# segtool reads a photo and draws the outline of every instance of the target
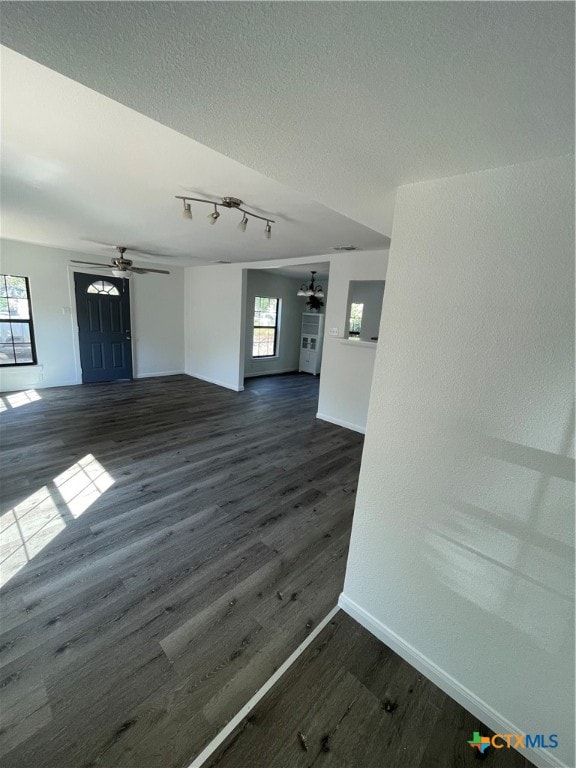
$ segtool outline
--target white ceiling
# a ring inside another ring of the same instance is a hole
[[[261,270],[274,274],[309,282],[311,277],[311,270],[316,271],[315,279],[318,281],[323,280],[325,281],[329,278],[330,262],[322,262],[320,263],[309,263],[305,265],[293,265]]]
[[[387,235],[390,230],[395,188],[400,184],[573,152],[574,103],[574,3],[564,2],[172,2],[110,3],[11,2],[2,4],[2,41],[10,47],[334,209]],[[197,184],[194,167],[179,174],[180,185]],[[214,180],[209,189],[229,195],[240,192]],[[266,197],[254,200],[260,205],[269,204]]]
[[[191,265],[219,260],[251,261],[325,254],[334,246],[350,241],[364,249],[387,247],[387,238],[142,115],[6,48],[2,49],[2,233],[4,237],[74,250],[102,258],[115,255],[114,244],[137,248],[143,255],[128,253],[128,257]],[[240,197],[257,212],[275,220],[271,241],[263,237],[264,222],[250,220],[246,233],[238,232],[239,212],[223,209],[218,224],[211,226],[206,218],[213,208],[200,204],[193,206],[194,221],[183,220],[181,202],[173,197],[178,193],[215,199],[225,194]]]

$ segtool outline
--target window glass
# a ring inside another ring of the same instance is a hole
[[[117,288],[112,283],[103,280],[99,280],[94,282],[87,288],[87,292],[93,294],[105,294],[110,295],[119,296],[120,294]]]
[[[362,322],[362,318],[364,306],[363,303],[352,303],[350,309],[349,332],[350,335],[359,335],[361,330]]]
[[[261,297],[255,296],[253,328],[253,346],[252,355],[254,358],[275,356],[276,352],[278,324],[279,298]]]
[[[26,277],[7,275],[0,275],[0,366],[28,365],[37,363],[33,328],[31,306],[28,281]]]

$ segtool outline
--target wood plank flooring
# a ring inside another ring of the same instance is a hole
[[[493,733],[343,612],[339,612],[298,660],[234,731],[218,751],[206,764],[207,768],[375,768],[474,768],[480,761],[495,768],[534,768],[521,754],[513,749],[488,748],[483,756],[467,744],[475,730],[486,736]]]
[[[244,393],[234,393],[185,376],[45,390],[1,397],[2,543],[0,553],[0,764],[5,768],[184,768],[257,691],[335,605],[343,580],[363,437],[315,419],[318,379],[302,374],[248,380]],[[341,612],[211,760],[216,768],[286,768],[332,766],[339,768],[466,768],[477,761],[466,740],[482,725]],[[499,749],[494,768],[528,768],[529,764],[515,752]]]
[[[0,760],[3,768],[174,768],[187,765],[290,654],[335,604],[342,585],[362,444],[361,435],[315,420],[318,380],[305,374],[249,380],[245,391],[237,394],[185,376],[43,390],[28,395],[2,396],[2,512],[0,680],[1,697]]]

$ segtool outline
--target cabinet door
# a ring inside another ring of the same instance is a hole
[[[316,374],[317,357],[317,353],[309,351],[301,356],[300,365],[300,369],[305,372],[312,373]]]

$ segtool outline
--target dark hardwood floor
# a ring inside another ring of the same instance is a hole
[[[304,374],[248,380],[245,392],[237,394],[185,376],[56,389],[1,397],[2,483],[0,625],[0,764],[5,768],[185,768],[334,607],[342,587],[363,437],[315,419],[318,379]],[[467,741],[482,725],[350,619],[339,613],[208,763],[219,768],[286,768],[323,765],[341,768],[465,768],[478,762]],[[494,768],[528,768],[523,758],[510,750],[499,750]]]
[[[234,393],[185,376],[42,390],[36,395],[2,396],[2,563],[0,665],[1,714],[0,759],[3,768],[169,768],[187,765],[335,605],[342,585],[363,437],[315,419],[318,379],[304,374],[249,380],[245,392]]]
[[[242,722],[206,764],[206,768],[404,768],[473,768],[480,763],[497,768],[535,768],[515,749],[489,747],[482,756],[468,744],[475,730],[488,737],[492,732],[388,648],[340,611],[296,662]]]

